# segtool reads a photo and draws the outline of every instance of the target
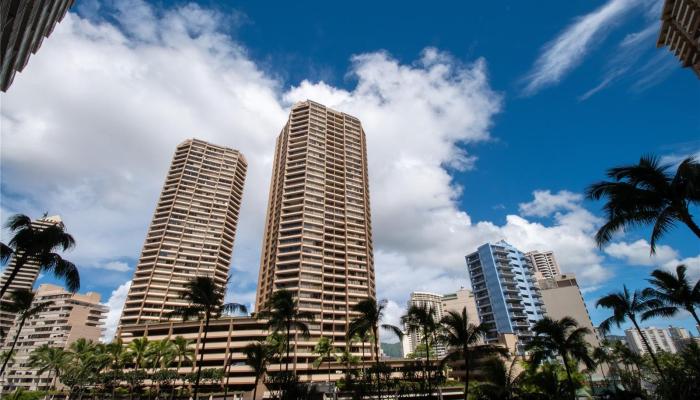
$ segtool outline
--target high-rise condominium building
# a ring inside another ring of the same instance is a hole
[[[594,327],[577,282],[576,277],[572,274],[562,274],[552,278],[547,278],[538,280],[538,284],[544,305],[546,309],[546,313],[548,317],[558,320],[568,316],[574,318],[580,327],[588,328],[590,332],[586,336],[587,342],[594,348],[599,346],[599,339],[596,334]]]
[[[479,247],[477,251],[466,256],[467,265],[476,301],[481,322],[489,327],[486,341],[493,342],[497,340],[499,334],[516,334],[520,350],[533,336],[532,329],[534,324],[544,316],[545,311],[541,295],[534,279],[534,268],[527,256],[504,240],[494,244],[488,243]]]
[[[443,302],[443,296],[438,294],[427,292],[412,292],[407,304],[407,308],[410,308],[411,306],[426,307],[434,310],[435,321],[440,321],[444,315]],[[424,336],[418,331],[409,331],[407,327],[404,327],[405,335],[402,341],[402,345],[404,354],[414,353],[419,345],[424,345]],[[430,344],[438,357],[444,357],[446,351],[444,346],[440,343]]]
[[[670,327],[666,328],[647,327],[641,329],[642,334],[648,343],[654,353],[662,352],[677,353],[684,345],[681,339],[687,339],[691,337],[686,329]],[[636,329],[630,328],[625,331],[626,341],[631,350],[643,356],[648,353],[647,347]]]
[[[17,71],[22,71],[27,64],[31,53],[36,53],[41,45],[44,38],[49,36],[58,22],[61,21],[74,0],[4,0],[0,9],[0,34],[2,38],[0,42],[0,54],[2,54],[2,62],[0,68],[0,90],[7,91]]]
[[[29,366],[28,361],[31,354],[34,350],[45,344],[52,347],[67,348],[78,339],[83,338],[95,341],[100,340],[107,311],[107,307],[99,303],[100,297],[99,293],[90,292],[83,294],[73,294],[58,286],[47,284],[41,284],[37,291],[32,306],[47,302],[53,302],[45,310],[27,320],[20,333],[13,359],[8,365],[2,386],[3,392],[20,388],[27,390],[48,390],[56,378],[52,372],[38,373],[37,369]],[[10,337],[15,338],[17,325],[10,330]],[[3,351],[9,350],[11,341],[6,341]]]
[[[13,291],[22,289],[31,290],[33,287],[39,274],[40,264],[33,259],[29,259],[24,264],[12,281],[0,304],[4,304],[9,302],[9,296]],[[15,318],[14,314],[0,309],[0,345],[14,322]],[[63,226],[60,216],[51,216],[49,217],[43,217],[32,222],[33,228],[40,230],[49,226],[57,224]],[[0,278],[0,286],[4,285],[16,264],[16,256],[9,263]]]
[[[298,302],[299,309],[312,312],[315,316],[314,322],[310,323],[311,337],[305,340],[300,336],[294,340],[294,364],[312,361],[314,343],[322,336],[332,339],[338,348],[345,347],[347,325],[356,315],[349,309],[361,300],[375,297],[375,287],[365,134],[359,120],[347,114],[333,110],[312,101],[304,101],[293,106],[287,122],[277,139],[262,250],[256,301],[256,310],[265,309],[273,292],[283,289],[293,292]]]
[[[669,50],[675,54],[679,59],[684,67],[690,67],[700,79],[700,0],[666,0],[663,8],[661,17],[662,23],[657,43],[657,47],[668,46]]]
[[[538,251],[531,251],[526,254],[535,270],[536,276],[539,279],[553,279],[560,275],[560,269],[556,259],[552,251],[546,251],[542,252]]]
[[[178,145],[163,187],[133,278],[121,317],[120,325],[151,323],[168,320],[170,312],[177,306],[186,304],[181,298],[187,282],[196,276],[209,276],[224,288],[227,281],[247,166],[245,158],[236,150],[215,145],[192,138]]]

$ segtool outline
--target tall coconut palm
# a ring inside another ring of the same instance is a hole
[[[632,294],[625,285],[623,291],[609,294],[598,300],[597,307],[602,307],[612,311],[613,315],[608,318],[601,323],[600,327],[604,332],[608,331],[614,323],[618,328],[623,323],[628,320],[632,323],[642,340],[660,376],[663,378],[663,372],[654,353],[652,348],[640,329],[637,316],[642,315],[649,310],[660,307],[661,303],[658,300],[649,298],[637,289]]]
[[[431,342],[435,341],[437,332],[439,327],[439,324],[436,318],[436,312],[434,308],[426,304],[414,304],[409,307],[405,315],[401,319],[402,324],[406,327],[407,331],[416,333],[423,340],[426,351],[426,375],[429,397],[432,397],[432,386],[430,374],[431,367],[430,352]]]
[[[5,263],[14,256],[15,262],[10,268],[10,273],[0,289],[0,298],[3,297],[18,273],[30,259],[39,264],[40,272],[51,272],[56,277],[64,281],[68,290],[74,293],[80,288],[80,279],[77,267],[72,263],[62,258],[56,251],[60,250],[65,251],[75,247],[75,242],[72,236],[65,231],[62,223],[40,228],[34,225],[29,217],[20,213],[9,218],[6,227],[13,235],[8,244],[0,243],[0,262]]]
[[[331,376],[330,362],[331,362],[334,351],[333,343],[326,337],[321,337],[313,349],[313,353],[318,356],[313,364],[316,369],[321,365],[324,360],[327,361],[328,382],[330,382]]]
[[[268,328],[276,332],[285,332],[286,344],[285,372],[289,373],[289,367],[292,329],[306,338],[310,335],[307,323],[313,321],[314,317],[313,313],[299,310],[297,301],[294,298],[292,292],[285,290],[280,290],[273,293],[270,300],[265,309],[257,314],[262,318],[268,320]]]
[[[253,400],[257,400],[257,388],[260,378],[266,373],[268,364],[275,353],[275,350],[268,344],[264,342],[259,342],[255,343],[251,343],[244,348],[244,353],[246,357],[245,363],[252,368],[255,375],[255,379],[253,395]]]
[[[700,279],[694,285],[688,281],[686,273],[687,269],[685,265],[677,265],[675,274],[660,269],[654,270],[651,274],[653,278],[648,280],[653,287],[643,290],[644,295],[658,300],[660,302],[659,307],[651,309],[643,314],[643,319],[660,316],[667,317],[674,315],[681,309],[688,311],[696,321],[700,333],[700,319],[695,308],[700,307]]]
[[[351,310],[360,314],[350,322],[348,329],[348,336],[359,334],[363,339],[367,338],[367,333],[373,342],[373,352],[375,363],[379,364],[379,328],[391,331],[401,338],[403,335],[403,331],[394,325],[381,323],[384,318],[384,315],[387,304],[386,300],[377,301],[371,298],[360,301],[352,307]]]
[[[456,360],[463,360],[465,364],[465,379],[464,398],[467,400],[469,388],[471,367],[470,362],[473,359],[491,355],[507,353],[507,350],[496,347],[491,345],[483,344],[483,340],[488,330],[484,324],[474,325],[469,322],[466,307],[461,312],[453,311],[449,311],[440,321],[440,331],[439,335],[440,339],[448,348],[448,353],[445,359]]]
[[[669,171],[673,165],[662,164],[656,156],[642,156],[639,163],[609,169],[606,174],[612,181],[603,181],[590,185],[586,191],[587,197],[594,200],[606,198],[606,203],[603,208],[606,215],[606,222],[596,234],[596,241],[600,247],[611,241],[614,233],[622,228],[653,224],[650,242],[652,255],[654,253],[657,241],[673,227],[674,223],[681,222],[688,226],[695,235],[700,239],[700,228],[693,219],[688,208],[691,204],[700,205],[700,163],[691,157],[681,161],[674,175]]]
[[[571,364],[583,363],[589,369],[593,368],[595,363],[590,355],[588,345],[584,336],[591,333],[589,329],[584,327],[579,327],[577,322],[572,317],[565,317],[559,320],[554,320],[549,317],[545,317],[534,324],[533,329],[535,335],[531,342],[525,348],[531,352],[531,362],[533,366],[539,366],[543,362],[557,355],[562,358],[568,381],[571,398],[575,400],[575,385],[572,377]]]
[[[222,312],[230,313],[239,312],[247,312],[246,306],[238,303],[223,303],[225,292],[225,285],[221,285],[216,283],[213,278],[204,276],[199,276],[188,282],[182,297],[189,305],[176,308],[171,313],[172,316],[178,316],[186,320],[194,317],[200,319],[204,319],[204,326],[199,359],[197,367],[194,389],[194,399],[197,400],[204,354],[210,322],[212,318],[218,318]]]
[[[31,368],[35,368],[38,374],[48,373],[51,380],[50,390],[55,392],[57,380],[60,378],[61,371],[65,368],[68,363],[71,355],[61,348],[56,347],[52,347],[47,344],[43,344],[31,352],[29,359],[29,365]]]
[[[10,359],[13,354],[22,329],[27,319],[39,314],[44,311],[53,304],[53,301],[49,301],[35,302],[35,293],[30,290],[24,289],[19,289],[14,291],[10,292],[9,303],[3,303],[0,307],[2,310],[16,315],[16,330],[13,341],[8,353],[4,359],[0,372],[0,376],[2,376]]]
[[[384,317],[387,301],[383,300],[377,302],[374,298],[370,298],[361,301],[352,306],[351,310],[358,313],[358,316],[353,319],[348,326],[348,336],[352,337],[353,335],[358,334],[365,338],[368,333],[373,342],[373,349],[375,365],[375,369],[377,372],[377,392],[379,392],[379,331],[379,327],[394,332],[400,339],[403,335],[403,331],[399,328],[393,325],[381,323]],[[363,343],[363,354],[364,352],[364,341]],[[364,356],[363,358],[363,366],[364,364]]]

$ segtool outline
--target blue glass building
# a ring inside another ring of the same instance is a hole
[[[516,335],[520,349],[533,338],[532,328],[535,322],[543,318],[545,311],[540,293],[535,281],[534,268],[529,259],[524,253],[504,241],[500,241],[494,244],[488,243],[479,247],[477,251],[466,256],[467,265],[480,319],[490,328],[486,341],[491,342],[498,340],[499,334],[512,334]]]

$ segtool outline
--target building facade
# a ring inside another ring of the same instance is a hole
[[[21,72],[28,63],[31,53],[36,53],[41,45],[43,40],[50,35],[57,23],[61,21],[74,1],[70,0],[54,0],[50,1],[38,0],[8,0],[2,2],[1,12],[0,33],[2,40],[0,44],[0,54],[2,54],[2,64],[0,68],[0,90],[4,92],[8,90],[17,72]]]
[[[589,329],[590,333],[586,335],[586,340],[593,348],[598,347],[600,343],[579,287],[576,278],[573,274],[563,274],[550,279],[544,279],[538,280],[538,284],[542,298],[546,311],[547,316],[553,319],[558,320],[568,316],[573,318],[578,323],[579,327],[584,327]]]
[[[542,252],[538,251],[531,251],[526,254],[535,270],[536,279],[553,279],[561,274],[558,263],[552,251],[546,251]]]
[[[0,304],[5,304],[9,302],[9,296],[13,291],[22,289],[27,290],[32,290],[39,274],[40,266],[37,261],[29,258],[18,272],[10,284],[7,291],[0,302]],[[15,314],[4,311],[0,309],[0,346],[6,338],[8,332],[14,323],[15,318]],[[52,225],[58,225],[63,226],[60,216],[46,216],[33,221],[32,224],[33,228],[40,230]],[[0,286],[4,285],[16,264],[16,260],[14,256],[4,270],[0,280]]]
[[[461,313],[463,309],[466,309],[467,315],[470,323],[476,325],[480,323],[474,295],[472,291],[466,288],[462,288],[455,292],[442,295],[442,309],[444,314],[445,314],[451,311]]]
[[[662,23],[657,43],[657,47],[661,47],[668,46],[668,48],[681,62],[684,67],[690,68],[694,71],[698,78],[700,78],[700,0],[666,0],[663,7],[661,17]]]
[[[493,243],[488,243],[479,247],[477,251],[466,256],[467,265],[481,323],[485,324],[489,329],[486,340],[492,342],[498,341],[498,334],[515,334],[518,341],[518,347],[520,351],[533,337],[532,329],[534,324],[544,316],[545,312],[544,304],[538,287],[536,286],[534,268],[527,256],[516,248],[504,241]]]
[[[649,344],[653,353],[663,352],[676,353],[684,347],[683,339],[689,339],[690,335],[688,331],[682,328],[677,328],[673,327],[665,328],[648,327],[641,329],[642,334]],[[625,331],[626,341],[631,350],[641,355],[646,355],[648,351],[639,333],[636,329],[630,328]]]
[[[282,289],[291,291],[297,300],[299,309],[314,313],[315,319],[309,324],[311,338],[296,337],[294,343],[294,369],[301,363],[312,363],[314,343],[321,337],[329,337],[338,348],[345,347],[347,325],[356,315],[349,309],[361,300],[375,297],[375,282],[365,134],[359,120],[353,116],[333,110],[312,101],[294,104],[286,124],[277,138],[263,242],[256,300],[256,310],[265,309],[273,293]]]
[[[33,305],[48,302],[52,302],[50,306],[42,312],[28,319],[20,332],[13,360],[9,362],[4,376],[2,387],[4,392],[20,388],[27,390],[47,390],[55,383],[52,375],[48,373],[38,374],[36,369],[29,366],[28,361],[32,351],[45,344],[53,347],[68,348],[70,344],[81,338],[96,341],[100,340],[108,308],[100,303],[100,297],[98,293],[90,292],[83,294],[73,294],[58,286],[47,284],[41,284],[36,292]],[[9,333],[9,337],[14,339],[18,326],[14,326]],[[3,347],[3,351],[9,350],[10,343],[9,339]]]
[[[120,326],[167,321],[170,313],[175,307],[187,304],[180,298],[186,290],[185,285],[195,276],[210,276],[224,289],[227,282],[247,165],[245,158],[236,150],[215,145],[196,139],[190,139],[178,145],[163,187],[133,278],[120,320]]]

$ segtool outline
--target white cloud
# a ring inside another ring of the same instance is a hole
[[[533,193],[534,197],[533,201],[526,203],[519,204],[519,210],[522,215],[527,216],[545,217],[557,211],[562,210],[572,211],[576,209],[580,208],[580,203],[582,199],[582,195],[563,190],[553,195],[550,190],[538,190]]]
[[[125,267],[110,260],[137,258],[175,145],[191,136],[242,150],[249,163],[232,267],[233,276],[227,299],[251,304],[258,272],[260,247],[275,138],[285,122],[291,103],[308,97],[359,117],[367,134],[375,258],[379,297],[391,299],[390,318],[394,321],[411,290],[451,291],[468,284],[464,256],[485,242],[504,238],[523,250],[554,249],[565,272],[576,272],[584,284],[593,285],[610,277],[592,238],[598,219],[581,206],[581,196],[570,192],[535,191],[533,201],[520,206],[523,215],[509,215],[504,226],[485,221],[475,222],[457,205],[463,189],[453,182],[448,168],[468,168],[475,158],[464,151],[465,145],[488,140],[493,116],[501,110],[501,97],[489,87],[486,64],[482,58],[468,64],[436,49],[427,48],[415,62],[404,65],[383,51],[354,55],[349,72],[357,83],[352,88],[338,88],[323,82],[304,81],[288,89],[256,65],[241,46],[223,33],[222,17],[209,10],[190,5],[157,13],[142,9],[146,3],[136,2],[133,13],[128,7],[115,14],[120,24],[102,20],[97,23],[69,13],[3,98],[2,121],[3,193],[13,193],[4,199],[3,211],[38,214],[47,209],[61,214],[69,230],[76,236],[79,245],[70,257],[81,265],[110,265],[117,271]],[[112,294],[110,327],[115,325],[128,284],[123,284]],[[547,223],[525,217],[547,218]]]
[[[548,86],[556,84],[568,73],[582,62],[584,58],[594,45],[599,42],[615,23],[619,19],[639,5],[640,0],[611,0],[592,12],[577,18],[554,39],[544,46],[532,69],[525,78],[526,85],[523,91],[525,95],[531,95]]]
[[[678,252],[668,245],[657,245],[655,254],[651,256],[650,249],[650,243],[643,239],[630,243],[622,241],[610,244],[604,249],[605,253],[615,258],[622,259],[628,264],[642,266],[656,266],[664,264],[678,257]]]
[[[129,265],[125,262],[117,261],[113,261],[100,265],[100,268],[121,272],[129,271],[130,269]]]
[[[112,292],[110,297],[105,305],[107,306],[108,310],[107,317],[105,321],[105,327],[102,338],[102,342],[110,342],[114,336],[116,332],[123,307],[132,281],[127,281],[119,286]]]

